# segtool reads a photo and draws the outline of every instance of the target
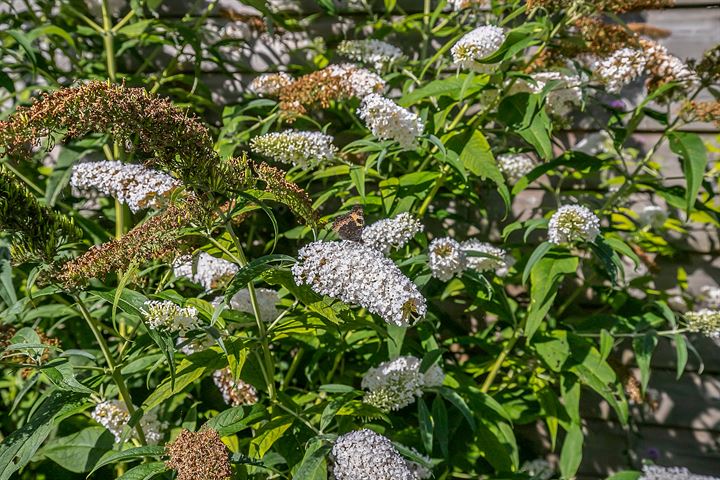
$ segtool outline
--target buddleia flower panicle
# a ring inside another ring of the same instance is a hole
[[[302,247],[298,253],[298,263],[291,268],[297,285],[309,285],[316,293],[336,298],[348,304],[362,306],[370,312],[378,315],[390,324],[405,327],[424,317],[427,309],[425,300],[414,283],[402,273],[396,265],[379,251],[357,242],[349,241],[327,242],[317,241]]]
[[[104,195],[111,196],[128,205],[132,212],[137,212],[146,208],[161,208],[166,204],[173,190],[180,187],[180,182],[166,174],[145,167],[141,165],[124,163],[117,161],[101,161],[97,162],[85,162],[77,164],[73,167],[70,183],[79,196],[84,196],[85,192],[93,190],[97,191]]]
[[[644,51],[633,48],[623,48],[614,52],[608,57],[597,62],[593,68],[595,73],[606,86],[609,93],[617,93],[624,87],[643,74],[647,63],[647,59]]]
[[[600,232],[600,225],[598,217],[586,207],[578,205],[567,205],[559,208],[552,216],[549,222],[549,242],[556,244],[572,243],[580,241],[593,242]]]
[[[168,468],[177,471],[177,480],[227,480],[232,474],[229,451],[222,441],[217,431],[210,428],[206,428],[194,433],[184,429],[173,442],[166,444],[165,449],[166,455],[170,457],[165,463]]]
[[[265,191],[272,194],[276,200],[288,206],[293,213],[311,227],[318,227],[322,225],[312,205],[312,202],[308,194],[304,190],[294,183],[286,180],[284,171],[263,163],[255,164],[255,171],[257,175],[265,184]]]
[[[190,331],[201,328],[201,324],[198,318],[198,311],[193,307],[181,307],[170,301],[153,301],[145,301],[142,312],[150,329],[185,335]]]
[[[711,338],[720,338],[720,310],[716,309],[704,308],[694,312],[688,312],[684,314],[688,331],[695,333],[700,333]]]
[[[377,94],[372,94],[365,97],[357,111],[358,116],[363,120],[374,136],[381,140],[392,140],[398,143],[400,147],[407,150],[416,147],[418,137],[423,134],[424,126],[422,119],[416,114],[396,104],[391,100]]]
[[[79,257],[64,263],[54,275],[67,288],[75,288],[85,285],[91,278],[103,278],[111,272],[124,272],[132,265],[138,265],[152,260],[173,258],[184,244],[182,229],[196,221],[203,221],[205,213],[193,197],[184,202],[172,204],[168,208],[137,226],[121,237],[101,245],[95,245]]]
[[[644,465],[642,471],[642,475],[639,480],[720,480],[720,478],[711,476],[699,475],[692,474],[688,469],[681,467],[666,467],[650,465]]]
[[[654,229],[662,228],[668,218],[668,214],[666,210],[658,206],[652,205],[644,206],[639,215],[639,221],[641,225],[649,226]]]
[[[331,65],[321,70],[302,76],[280,89],[280,109],[285,115],[285,119],[291,123],[297,116],[305,114],[313,105],[318,105],[322,108],[329,108],[331,101],[341,101],[356,97],[361,98],[371,93],[376,93],[382,91],[386,85],[385,81],[378,75],[363,68],[350,64],[342,64],[338,65]]]
[[[281,90],[291,84],[295,80],[292,76],[284,72],[280,72],[276,73],[263,74],[252,80],[249,89],[260,96],[274,98],[280,95]]]
[[[510,91],[513,93],[520,92],[541,93],[549,82],[555,82],[555,84],[547,95],[546,100],[546,108],[549,113],[558,117],[565,117],[581,104],[583,99],[581,87],[581,79],[575,75],[570,75],[555,71],[550,71],[546,72],[539,72],[531,74],[531,80],[520,80],[515,83]]]
[[[451,237],[433,239],[428,248],[429,252],[429,265],[433,277],[437,278],[442,281],[447,281],[451,279],[455,276],[459,276],[467,266],[467,259],[464,251],[459,243]]]
[[[670,82],[676,82],[680,84],[681,89],[686,91],[697,87],[700,83],[700,79],[696,73],[681,60],[668,52],[667,48],[655,42],[645,40],[641,40],[641,44],[644,49],[644,53],[647,59],[646,68],[649,77],[647,83],[649,91],[654,91],[661,86]]]
[[[422,223],[416,218],[407,212],[399,214],[393,218],[383,219],[365,227],[362,232],[362,240],[365,245],[380,251],[387,256],[391,249],[403,248],[416,234],[423,231],[424,227]]]
[[[257,391],[253,386],[239,379],[235,379],[229,367],[213,372],[213,380],[218,389],[221,393],[226,404],[235,407],[243,405],[254,405],[258,400]]]
[[[460,66],[461,68],[484,72],[493,67],[491,65],[478,63],[479,61],[496,52],[505,41],[505,34],[502,28],[491,25],[485,25],[475,29],[465,35],[451,48],[451,52],[454,63]]]
[[[245,174],[246,165],[238,159],[223,161],[214,149],[214,142],[208,130],[202,123],[174,105],[167,99],[160,98],[141,88],[129,88],[104,82],[90,82],[78,87],[64,88],[42,96],[29,107],[21,107],[5,121],[0,121],[0,153],[14,157],[28,158],[31,152],[27,145],[38,146],[42,138],[52,138],[54,134],[64,135],[68,138],[78,138],[91,133],[109,133],[120,143],[134,146],[136,152],[149,159],[147,166],[176,174],[188,188],[223,193],[228,190],[237,191],[247,188],[249,180]]]
[[[196,255],[183,255],[175,259],[173,263],[173,269],[174,275],[178,278],[185,278],[200,285],[207,291],[215,289],[228,281],[237,273],[238,269],[237,265],[229,261],[211,255],[205,252],[200,252]]]
[[[280,312],[276,305],[279,300],[278,292],[267,288],[257,287],[254,289],[258,304],[261,320],[267,323],[273,322],[278,316]],[[246,287],[238,291],[230,300],[229,305],[232,309],[252,315],[254,314],[249,291]]]
[[[503,249],[480,241],[476,239],[473,239],[462,242],[460,245],[466,256],[466,268],[480,272],[493,271],[499,276],[505,276],[510,268],[515,262],[514,258]],[[471,255],[477,253],[482,255]]]
[[[383,41],[375,39],[366,39],[362,40],[345,40],[340,43],[337,48],[338,53],[354,61],[366,64],[372,65],[376,70],[380,70],[402,60],[404,56],[402,51],[398,47]]]
[[[131,417],[124,402],[117,400],[109,400],[96,404],[91,414],[91,418],[111,432],[115,438],[115,442],[120,442],[122,438],[124,429],[127,425]],[[139,423],[147,442],[151,444],[156,444],[161,441],[164,436],[163,431],[167,426],[159,421],[155,413],[151,412],[145,412]],[[134,429],[131,438],[138,436]]]
[[[712,122],[716,127],[720,128],[720,101],[688,101],[683,104],[681,114],[686,121]]]
[[[497,156],[497,164],[499,169],[510,184],[514,184],[523,177],[533,170],[535,164],[529,156],[525,154],[519,154],[509,153]]]
[[[321,165],[333,159],[337,153],[337,148],[333,144],[333,137],[320,132],[287,130],[286,131],[269,133],[255,137],[251,141],[251,148],[255,153],[279,162],[297,165],[305,169]]]
[[[720,310],[720,286],[705,285],[700,290],[700,303],[707,308],[712,309],[716,309]]]
[[[363,429],[350,432],[338,437],[331,450],[329,469],[333,478],[337,480],[383,479],[402,480],[417,480],[405,459],[400,454],[389,439],[368,429]]]
[[[385,411],[398,410],[414,403],[416,399],[421,397],[425,388],[439,387],[444,382],[444,374],[438,365],[433,365],[424,373],[420,371],[421,361],[413,356],[403,356],[380,364],[378,367],[372,368],[363,376],[361,387],[369,392],[365,393],[364,402]]]
[[[9,233],[11,244],[11,257],[14,263],[21,263],[25,261],[39,259],[49,263],[54,259],[61,247],[69,242],[80,239],[83,232],[75,225],[72,219],[40,204],[36,197],[10,172],[0,163],[0,232]]]

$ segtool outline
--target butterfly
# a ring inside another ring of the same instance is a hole
[[[334,221],[332,227],[341,239],[358,242],[362,242],[362,233],[364,225],[364,216],[363,207],[360,205],[355,205],[348,214],[337,217]]]

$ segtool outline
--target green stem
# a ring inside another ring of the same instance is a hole
[[[304,350],[301,346],[298,350],[294,357],[290,366],[284,378],[282,383],[281,390],[286,390],[291,380],[298,368],[304,354]]]
[[[502,364],[519,339],[519,335],[516,329],[513,336],[503,349],[492,366],[489,373],[481,387],[481,392],[486,393],[488,392],[497,375]]]
[[[104,338],[96,321],[91,315],[83,302],[79,296],[75,296],[76,302],[83,317],[86,321],[94,336],[99,345],[108,366],[111,376],[118,388],[119,393],[126,406],[128,413],[132,417],[136,410],[133,404],[132,399],[121,372],[116,363],[107,343]],[[145,435],[139,422],[135,427],[139,440],[143,445],[147,445]]]
[[[116,60],[113,40],[114,40],[112,21],[108,4],[108,0],[102,0],[101,7],[102,12],[103,34],[103,39],[105,50],[108,76],[111,82],[115,82],[116,78]]]
[[[446,179],[447,175],[447,168],[443,167],[441,175],[436,181],[432,189],[421,205],[418,211],[418,216],[423,217],[427,209],[431,203],[435,196],[439,190],[443,185]]]

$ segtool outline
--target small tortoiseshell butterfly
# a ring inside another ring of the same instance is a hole
[[[364,216],[363,207],[360,205],[355,205],[349,213],[338,217],[334,221],[332,227],[341,239],[358,242],[362,242],[362,231],[364,227]]]

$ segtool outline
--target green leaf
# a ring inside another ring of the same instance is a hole
[[[525,336],[529,342],[545,318],[551,307],[557,294],[558,288],[565,275],[575,273],[578,266],[578,258],[570,254],[558,253],[549,253],[534,265],[531,271],[531,301],[527,316]]]
[[[68,470],[77,473],[89,472],[98,462],[102,456],[113,448],[114,440],[113,434],[105,428],[100,426],[92,426],[84,429],[74,434],[64,437],[54,439],[51,444],[42,449],[41,454]]]
[[[256,430],[256,434],[250,443],[249,453],[251,458],[262,459],[275,442],[280,439],[283,435],[292,425],[294,421],[294,417],[287,415],[283,415],[272,420]]]
[[[417,104],[421,100],[431,97],[439,98],[443,96],[448,96],[457,101],[462,99],[461,95],[469,96],[477,92],[487,84],[488,80],[487,76],[475,76],[471,77],[467,74],[460,74],[460,75],[438,80],[432,81],[406,94],[397,101],[400,106],[407,107]],[[468,86],[469,77],[472,80]]]
[[[294,474],[292,480],[323,480],[327,479],[327,467],[326,458],[333,446],[319,439],[312,439],[305,453],[299,467]]]
[[[531,255],[523,271],[522,280],[523,285],[527,284],[527,281],[534,266],[539,261],[552,249],[553,245],[549,242],[546,241],[537,246]]]
[[[619,472],[613,475],[609,476],[606,480],[638,480],[642,477],[642,473],[638,471],[625,471],[623,472]]]
[[[238,271],[228,285],[224,298],[226,303],[229,303],[232,297],[240,290],[247,287],[248,284],[264,272],[272,268],[272,263],[285,262],[295,263],[296,259],[287,255],[277,254],[272,254],[261,257],[250,262]]]
[[[602,329],[600,336],[600,354],[602,359],[606,360],[611,352],[614,346],[614,339],[610,333],[606,329]]]
[[[258,422],[268,418],[268,414],[265,408],[256,403],[252,408],[240,406],[231,408],[223,411],[207,421],[204,426],[216,430],[221,437],[232,435]]]
[[[83,400],[84,395],[64,392],[52,392],[40,405],[29,420],[24,425],[7,436],[0,445],[0,480],[8,480],[28,463],[59,421],[85,409],[90,404]]]
[[[20,46],[25,53],[32,64],[34,70],[37,66],[37,61],[36,57],[35,52],[32,46],[32,39],[28,35],[21,31],[17,30],[7,30],[5,33],[13,38]]]
[[[168,470],[164,462],[153,462],[151,463],[141,464],[130,469],[121,476],[116,479],[118,480],[148,480],[157,475]]]
[[[433,440],[433,424],[432,417],[424,399],[420,398],[418,401],[418,418],[420,430],[420,437],[427,452],[432,452]]]
[[[580,425],[573,424],[567,433],[563,445],[560,457],[560,464],[561,478],[569,480],[574,479],[582,459],[583,435]]]
[[[96,393],[93,390],[80,383],[75,377],[73,366],[65,359],[58,359],[60,362],[53,362],[52,366],[46,366],[41,368],[41,370],[48,380],[59,389],[65,391],[90,394]]]
[[[432,406],[432,415],[434,427],[433,432],[433,437],[445,458],[449,458],[449,427],[447,410],[442,396],[439,395],[435,397]]]
[[[674,340],[677,358],[677,374],[676,378],[679,379],[684,372],[688,359],[688,350],[686,340],[684,336],[680,334],[674,334]]]
[[[152,445],[145,445],[147,446],[136,447],[117,452],[111,452],[103,456],[95,465],[88,475],[89,476],[103,466],[149,457],[156,457],[164,455],[165,451],[164,446]],[[96,427],[100,429],[104,427]]]
[[[700,136],[695,133],[685,132],[671,132],[668,136],[671,150],[680,156],[683,161],[683,170],[687,181],[685,199],[687,215],[689,215],[696,200],[703,178],[708,161],[705,147]]]
[[[32,41],[33,41],[41,36],[49,36],[53,35],[61,37],[64,40],[71,46],[74,48],[77,48],[75,42],[71,35],[66,31],[58,26],[57,25],[47,24],[36,28],[28,32],[27,37]]]
[[[118,296],[118,290],[114,289],[103,291],[94,290],[89,293],[105,300],[112,305],[117,305],[117,308],[130,315],[141,317],[143,316],[142,312],[144,308],[144,305],[148,298],[138,292],[125,288],[123,288]]]
[[[540,156],[545,159],[550,159],[552,155],[552,145],[550,137],[551,127],[551,122],[541,105],[541,97],[537,94],[522,92],[504,98],[498,106],[498,115],[511,131],[519,135],[534,147]]]
[[[639,337],[633,339],[633,346],[637,363],[640,370],[641,384],[641,390],[644,396],[651,374],[650,366],[652,355],[658,341],[654,331],[650,331],[643,336]]]
[[[472,134],[470,138],[465,144],[460,154],[460,161],[467,171],[483,179],[488,179],[494,182],[505,204],[506,208],[509,208],[510,200],[510,195],[503,176],[498,168],[489,144],[485,137],[479,130],[475,130]]]
[[[357,191],[360,196],[363,203],[365,202],[365,170],[363,166],[358,166],[350,169],[350,176],[352,183],[355,187]]]
[[[463,398],[458,393],[451,389],[446,387],[440,387],[440,394],[457,409],[461,412],[473,431],[475,430],[477,425],[472,412]]]

